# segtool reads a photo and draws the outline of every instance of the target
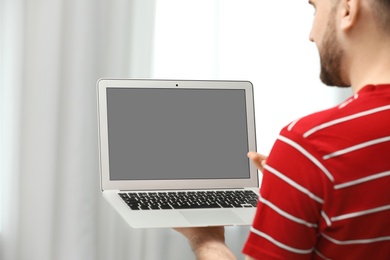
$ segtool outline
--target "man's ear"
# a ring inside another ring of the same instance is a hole
[[[357,22],[361,12],[361,0],[341,0],[340,6],[341,12],[341,29],[346,30],[348,30],[352,28]]]

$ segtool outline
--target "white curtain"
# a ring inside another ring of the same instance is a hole
[[[99,188],[97,137],[96,93],[95,84],[99,77],[150,77],[153,57],[155,0],[0,0],[0,99],[1,103],[0,184],[0,260],[35,260],[156,259],[193,259],[188,244],[180,235],[169,229],[134,230],[129,227],[102,198]],[[238,257],[249,228],[227,228],[228,243]]]

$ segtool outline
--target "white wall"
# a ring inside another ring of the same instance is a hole
[[[280,0],[276,1],[240,0],[166,0],[157,2],[153,77],[158,78],[225,79],[237,79],[250,80],[254,84],[256,109],[258,151],[267,154],[282,127],[297,118],[309,113],[334,105],[351,92],[324,86],[319,79],[319,57],[315,44],[309,41],[309,36],[314,10],[306,1]]]

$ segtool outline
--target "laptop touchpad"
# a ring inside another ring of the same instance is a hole
[[[237,215],[232,211],[226,210],[222,211],[208,210],[197,210],[193,211],[189,210],[190,211],[180,211],[180,212],[191,224],[196,225],[224,225],[244,223],[244,221]]]

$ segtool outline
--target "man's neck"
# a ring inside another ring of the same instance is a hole
[[[365,48],[361,48],[354,56],[350,65],[350,76],[352,88],[356,94],[360,89],[369,84],[383,84],[385,83],[390,84],[390,40],[387,39],[387,41],[374,41]]]

